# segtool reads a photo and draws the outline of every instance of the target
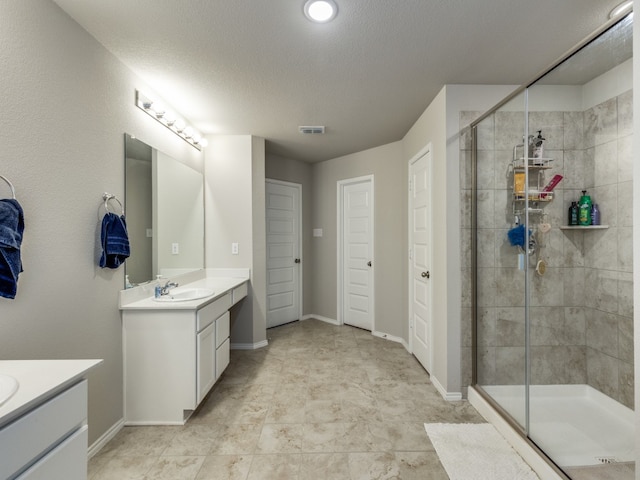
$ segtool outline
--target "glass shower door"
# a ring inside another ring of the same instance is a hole
[[[474,386],[515,426],[570,478],[634,478],[635,459],[633,279],[633,215],[633,104],[632,15],[604,28],[599,35],[518,94],[472,123],[473,145],[472,233],[473,243]]]
[[[509,232],[517,234],[525,229],[524,194],[524,181],[515,185],[526,172],[520,169],[515,176],[514,166],[522,152],[523,136],[525,130],[524,93],[517,96],[477,124],[475,128],[475,188],[473,192],[475,219],[475,262],[476,370],[477,385],[522,428],[526,428],[526,398],[525,299],[525,242],[513,246],[509,239]],[[514,190],[521,187],[521,192]]]
[[[540,167],[541,185],[548,185],[552,196],[546,204],[540,203],[540,213],[530,215],[530,225],[537,244],[528,271],[530,343],[529,436],[552,460],[570,474],[580,471],[606,472],[602,464],[622,466],[634,460],[633,397],[633,308],[629,294],[633,289],[631,256],[627,253],[632,249],[631,192],[633,188],[632,165],[632,17],[627,17],[545,75],[527,89],[527,118],[529,139],[543,138],[541,159],[529,159],[533,163],[546,164],[545,170]],[[578,206],[577,223],[570,213],[575,201]],[[598,215],[593,215],[591,204],[598,205]],[[616,478],[626,478],[623,474],[610,472]]]

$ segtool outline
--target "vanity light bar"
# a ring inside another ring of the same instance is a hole
[[[202,147],[206,147],[208,142],[197,132],[190,126],[186,125],[186,123],[164,108],[161,103],[152,101],[149,97],[138,90],[135,90],[135,102],[136,106],[184,140],[195,148],[201,151]]]

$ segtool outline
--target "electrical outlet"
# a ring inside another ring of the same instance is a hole
[[[233,244],[232,242],[232,254],[234,255],[238,255],[239,253],[239,244],[234,242]]]
[[[172,243],[172,254],[175,255],[179,254],[179,243]]]

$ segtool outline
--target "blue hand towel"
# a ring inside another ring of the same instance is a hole
[[[117,269],[130,254],[130,248],[125,219],[124,215],[119,216],[113,213],[108,213],[102,218],[101,239],[103,252],[101,256],[99,266],[103,268]]]
[[[23,271],[20,253],[21,245],[24,229],[24,217],[22,208],[16,199],[0,199],[0,296],[12,299],[16,297],[17,289],[18,275]]]

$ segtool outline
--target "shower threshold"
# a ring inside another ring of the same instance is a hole
[[[587,385],[531,385],[530,390],[530,430],[529,437],[557,464],[564,467],[630,462],[635,460],[634,411]],[[484,390],[522,426],[525,422],[524,386],[518,385],[506,386],[482,386]]]

